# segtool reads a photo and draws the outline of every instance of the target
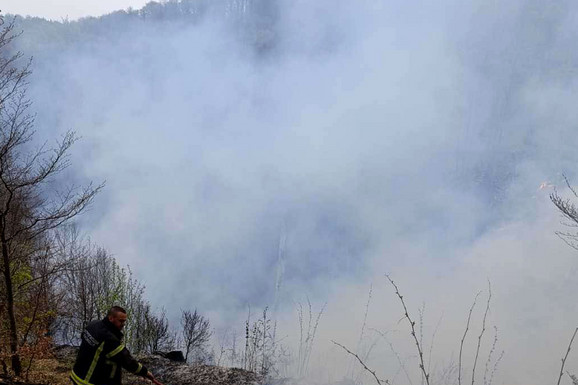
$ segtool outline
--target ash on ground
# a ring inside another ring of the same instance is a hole
[[[154,375],[159,381],[166,385],[256,385],[262,383],[258,375],[252,372],[237,368],[231,368],[207,365],[191,365],[184,363],[172,361],[160,356],[153,355],[149,356],[139,357],[139,361],[143,363]],[[142,385],[148,383],[147,380],[133,376],[125,376],[123,379],[123,385]]]

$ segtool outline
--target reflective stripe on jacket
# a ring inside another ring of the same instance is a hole
[[[90,322],[82,334],[82,340],[75,364],[70,375],[71,380],[78,385],[121,385],[122,381],[121,367],[132,373],[145,377],[148,369],[133,358],[127,348],[122,343],[123,334],[106,318],[104,320]]]

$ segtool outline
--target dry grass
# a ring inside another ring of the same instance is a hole
[[[55,358],[35,359],[29,372],[28,378],[14,379],[10,381],[0,378],[0,385],[8,384],[27,385],[71,385],[69,374],[74,362],[70,360],[62,360]],[[127,382],[142,385],[146,384],[146,380],[141,377],[134,376],[125,372],[123,375],[123,382]]]
[[[6,384],[13,385],[70,385],[70,380],[68,376],[71,368],[71,363],[60,361],[55,358],[42,358],[34,361],[27,376],[25,372],[21,378],[7,377],[0,377],[0,385]]]
[[[63,385],[70,385],[71,383],[69,378],[69,374],[73,363],[64,361],[60,361],[55,358],[47,358],[45,359],[38,359],[34,361],[29,374],[28,382],[38,384]]]

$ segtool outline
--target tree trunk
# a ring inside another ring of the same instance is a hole
[[[6,287],[6,295],[7,311],[9,320],[10,330],[9,337],[10,335],[10,349],[12,370],[16,376],[21,376],[22,368],[18,351],[18,342],[16,320],[14,310],[14,298],[13,287],[11,278],[10,261],[7,243],[3,236],[1,241],[2,245],[2,256],[4,268],[4,276]]]

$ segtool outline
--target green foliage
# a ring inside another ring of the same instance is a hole
[[[174,348],[175,338],[169,327],[167,319],[163,312],[159,315],[155,314],[145,296],[145,287],[134,276],[130,268],[122,266],[103,249],[95,246],[80,237],[75,229],[71,228],[60,234],[63,247],[62,253],[74,255],[74,267],[63,274],[58,282],[58,286],[64,298],[64,306],[53,329],[55,333],[63,343],[77,344],[82,331],[90,321],[104,318],[111,306],[121,306],[127,310],[128,319],[124,330],[126,346],[134,353],[148,353],[158,350]]]

